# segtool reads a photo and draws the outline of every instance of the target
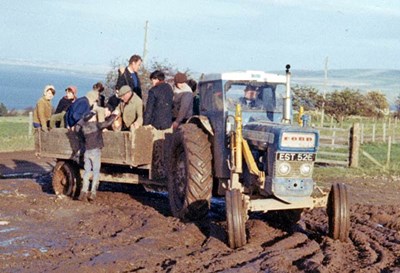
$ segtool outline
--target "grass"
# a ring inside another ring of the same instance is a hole
[[[29,117],[19,116],[17,117],[0,117],[0,152],[24,151],[25,150],[34,150],[34,135],[29,136],[29,128],[32,124],[29,124]],[[31,133],[33,134],[33,129]]]

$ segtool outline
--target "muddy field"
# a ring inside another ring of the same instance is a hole
[[[55,162],[47,159],[36,160],[32,153],[0,154],[0,272],[400,272],[400,177],[380,177],[344,181],[348,186],[351,197],[351,228],[349,241],[344,243],[327,238],[327,215],[323,209],[305,211],[299,224],[289,229],[278,226],[265,214],[252,213],[247,224],[249,243],[240,249],[233,250],[226,246],[224,199],[213,199],[211,212],[205,222],[184,223],[172,217],[168,207],[167,194],[148,193],[138,186],[102,183],[95,203],[86,203],[64,198],[57,198],[52,191],[50,171]],[[329,185],[330,181],[323,181],[323,185]]]

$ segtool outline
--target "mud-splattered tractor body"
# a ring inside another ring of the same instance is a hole
[[[328,206],[330,217],[330,233],[333,238],[344,240],[348,237],[349,224],[347,200],[347,192],[343,184],[334,184],[330,196],[317,187],[312,177],[318,147],[319,135],[318,130],[310,127],[293,124],[290,85],[289,65],[285,76],[256,71],[235,72],[203,75],[199,82],[200,108],[200,116],[193,117],[175,133],[172,149],[170,184],[170,197],[173,214],[179,217],[198,218],[205,214],[209,205],[211,192],[225,196],[229,244],[232,248],[241,247],[246,243],[245,224],[249,211],[278,211],[287,222],[295,223],[299,220],[303,209]],[[250,89],[254,93],[250,95],[245,93]]]

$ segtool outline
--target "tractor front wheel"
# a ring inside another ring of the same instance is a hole
[[[327,212],[329,219],[329,236],[335,240],[339,240],[345,242],[349,236],[350,224],[350,213],[348,201],[348,195],[346,186],[342,183],[334,183],[331,188],[331,190],[328,197]]]
[[[245,224],[247,216],[247,211],[246,211],[242,194],[239,189],[234,189],[230,190],[227,190],[225,198],[226,206],[226,216],[229,246],[234,249],[241,247],[246,244],[246,237]]]

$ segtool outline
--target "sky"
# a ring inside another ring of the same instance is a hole
[[[89,65],[99,69],[110,66],[112,62],[124,63],[133,54],[144,56],[147,64],[155,61],[168,63],[181,70],[187,69],[200,73],[245,70],[284,71],[285,64],[291,64],[292,69],[323,70],[327,56],[329,69],[400,69],[400,1],[388,0],[342,0],[328,1],[306,0],[188,0],[184,1],[174,0],[163,1],[145,0],[84,0],[0,0],[0,60],[22,60],[30,62],[43,62],[70,65]],[[146,44],[145,29],[146,21],[148,22]]]

